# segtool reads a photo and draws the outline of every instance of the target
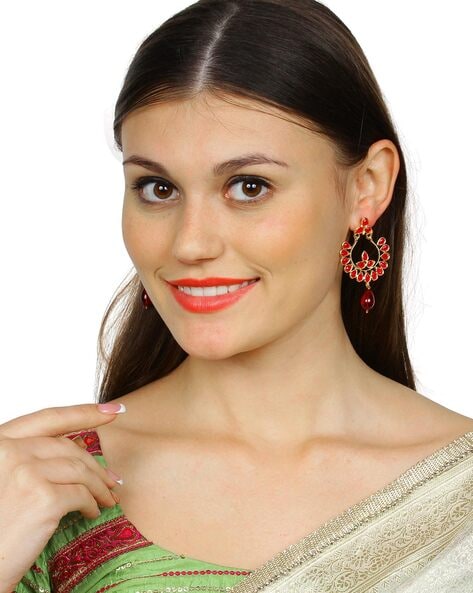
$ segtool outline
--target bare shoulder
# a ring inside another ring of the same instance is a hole
[[[398,427],[402,425],[406,442],[411,441],[428,446],[436,443],[441,446],[468,432],[473,431],[473,418],[455,411],[419,392],[397,383],[392,393],[392,408],[394,420]]]
[[[176,435],[176,429],[179,425],[178,412],[171,403],[173,392],[165,378],[163,378],[146,385],[122,396],[113,399],[113,402],[122,403],[126,406],[126,412],[118,415],[113,421],[95,428],[101,443],[104,456],[108,462],[118,465],[124,464],[130,459],[135,459],[138,452],[144,453],[148,444],[151,446],[152,440],[159,439],[163,441]]]

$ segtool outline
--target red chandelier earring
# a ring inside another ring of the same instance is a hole
[[[146,310],[150,308],[152,304],[150,299],[144,287],[141,296],[141,298],[144,309],[146,309]]]
[[[387,267],[390,256],[388,252],[390,248],[386,241],[386,237],[380,237],[375,244],[372,238],[373,231],[366,217],[363,217],[358,228],[354,232],[354,242],[353,246],[347,241],[343,242],[340,252],[340,260],[345,272],[353,279],[359,282],[365,282],[366,289],[360,300],[361,307],[368,313],[374,307],[375,301],[374,294],[371,289],[370,282],[375,281],[382,275]],[[369,254],[364,250],[361,255],[361,260],[355,263],[352,258],[353,250],[362,234],[373,244],[378,253],[377,260],[370,259]]]

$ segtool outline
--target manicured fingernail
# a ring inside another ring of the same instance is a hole
[[[111,470],[108,468],[106,468],[106,470],[110,477],[116,482],[121,485],[123,485],[123,479],[122,479],[116,474]]]
[[[104,413],[122,413],[126,412],[126,408],[125,404],[121,403],[116,403],[110,402],[106,403],[97,404],[98,410]]]

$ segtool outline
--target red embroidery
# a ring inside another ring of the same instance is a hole
[[[33,572],[37,573],[38,574],[44,574],[44,571],[35,563],[34,563],[31,568]]]
[[[95,430],[91,429],[85,430],[65,435],[66,437],[71,439],[71,440],[80,435],[87,446],[86,450],[92,454],[95,454],[103,456],[101,449],[99,440],[98,435]]]
[[[90,573],[102,564],[124,553],[153,544],[147,541],[125,517],[120,516],[91,528],[63,547],[50,559],[49,566],[50,577],[55,593],[68,593]]]
[[[110,584],[103,587],[97,590],[96,593],[102,593],[107,590],[111,588],[116,586],[122,582],[124,581],[118,581],[120,582]]]

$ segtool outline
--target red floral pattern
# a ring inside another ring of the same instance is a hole
[[[67,593],[89,574],[100,565],[124,553],[143,547],[151,545],[129,522],[123,515],[91,528],[58,551],[51,560],[49,568],[51,582],[56,593]]]

